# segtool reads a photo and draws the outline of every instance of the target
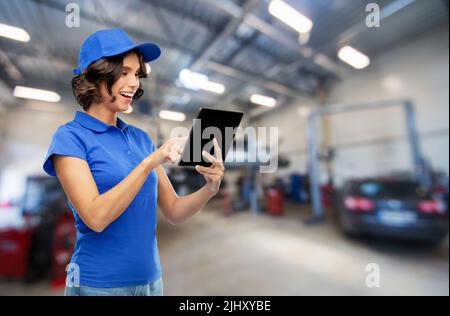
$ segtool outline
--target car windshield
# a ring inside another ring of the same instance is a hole
[[[23,207],[23,211],[26,213],[38,213],[42,211],[45,207],[45,203],[50,201],[56,197],[61,195],[63,192],[57,179],[48,177],[49,178],[32,178],[28,179],[27,184],[26,192],[24,196]]]
[[[400,198],[409,197],[418,197],[423,198],[427,196],[427,190],[414,182],[408,181],[367,181],[358,184],[354,187],[355,191],[358,195],[375,198],[378,197],[396,197]]]

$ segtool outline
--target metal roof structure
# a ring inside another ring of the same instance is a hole
[[[80,45],[87,36],[98,29],[122,26],[136,41],[151,41],[161,45],[163,52],[162,57],[152,64],[152,73],[143,81],[145,94],[136,107],[136,113],[153,113],[155,109],[171,109],[191,114],[196,112],[199,107],[226,107],[232,104],[245,112],[259,107],[249,102],[249,94],[262,93],[288,102],[300,96],[316,96],[321,83],[337,80],[353,69],[336,58],[336,51],[344,45],[350,44],[372,57],[390,47],[448,22],[448,1],[438,0],[378,0],[382,15],[382,28],[369,28],[365,26],[367,0],[284,0],[315,22],[307,44],[300,44],[297,33],[268,13],[269,0],[84,0],[71,1],[51,0],[26,0],[14,1],[0,0],[0,23],[12,25],[23,28],[30,34],[31,39],[27,44],[0,37],[0,79],[12,88],[17,84],[56,91],[61,95],[64,103],[74,103],[70,83],[72,71],[76,64]],[[210,80],[223,84],[227,89],[223,95],[186,89],[177,80],[182,69],[190,69],[209,76]],[[67,3],[77,3],[80,9],[81,19],[80,28],[70,28],[65,25]]]

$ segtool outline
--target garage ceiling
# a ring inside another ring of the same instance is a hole
[[[77,60],[78,50],[84,38],[96,30],[111,27],[122,27],[137,41],[154,41],[163,48],[163,56],[152,64],[152,73],[144,83],[145,95],[140,101],[134,114],[153,113],[157,109],[175,109],[192,115],[200,106],[213,107],[226,107],[232,104],[245,112],[258,107],[248,102],[249,95],[258,92],[289,102],[299,96],[315,96],[321,83],[332,82],[353,70],[336,59],[336,50],[345,44],[349,44],[373,57],[389,47],[448,22],[448,0],[382,0],[376,1],[387,14],[380,29],[368,29],[364,24],[366,16],[365,7],[369,0],[285,0],[291,5],[313,20],[314,26],[307,45],[300,45],[296,33],[268,13],[268,1],[258,0],[84,0],[71,1],[51,0],[28,0],[14,1],[0,0],[0,22],[24,28],[31,35],[31,41],[26,44],[0,37],[0,77],[11,89],[17,84],[56,91],[62,96],[64,105],[74,103],[69,83]],[[188,90],[176,83],[179,73],[183,68],[190,68],[209,76],[211,80],[224,84],[227,89],[224,95]],[[77,3],[81,11],[81,28],[67,28],[65,24],[67,3]],[[6,69],[12,66],[19,70],[20,76],[13,76]]]

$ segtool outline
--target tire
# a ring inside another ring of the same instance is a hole
[[[353,238],[361,236],[361,232],[356,228],[354,226],[350,221],[347,216],[340,211],[338,213],[338,223],[341,230],[347,238],[348,237]]]

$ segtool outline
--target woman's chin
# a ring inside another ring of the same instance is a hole
[[[119,103],[121,104],[117,104],[116,107],[116,108],[118,112],[122,112],[127,111],[129,107],[131,104],[132,103],[126,104],[128,103]]]

